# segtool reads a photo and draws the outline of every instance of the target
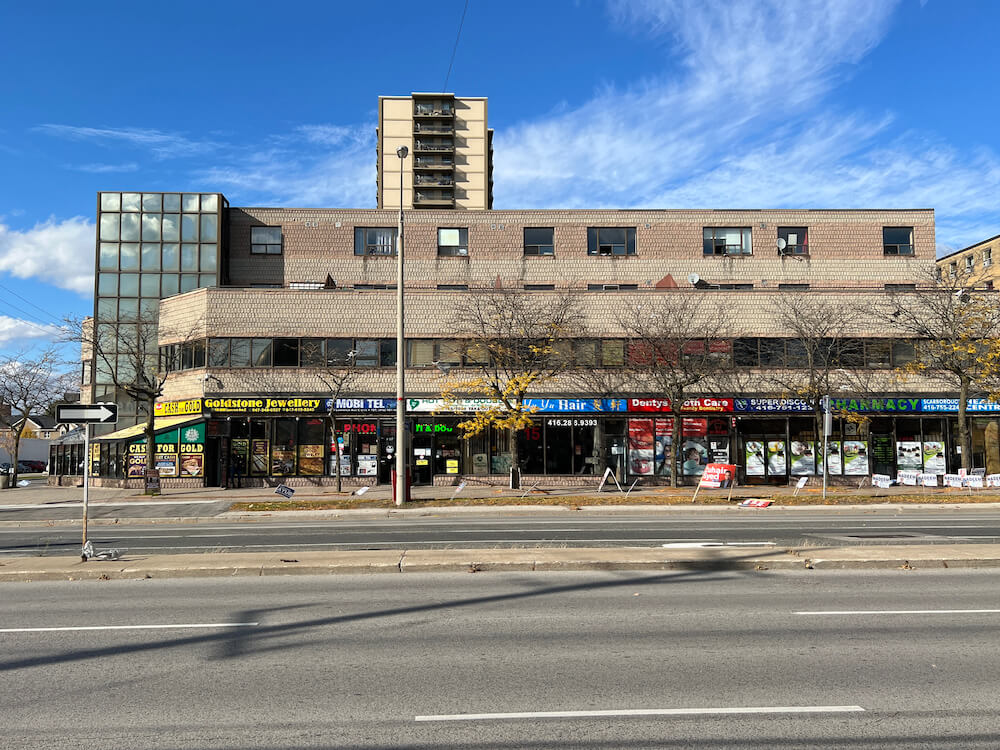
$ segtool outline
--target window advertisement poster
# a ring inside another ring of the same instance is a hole
[[[629,472],[634,475],[651,475],[653,471],[654,445],[654,419],[630,419],[628,425],[628,460]]]
[[[130,451],[127,457],[126,474],[127,478],[143,478],[145,474],[145,470],[146,460],[145,453],[133,453],[131,449],[136,446],[130,445]],[[142,449],[146,448],[143,444]]]
[[[708,441],[710,463],[721,464],[729,464],[729,437],[712,437]]]
[[[768,475],[784,475],[787,473],[786,444],[784,440],[772,440],[767,442],[767,471]]]
[[[654,419],[655,434],[654,451],[655,474],[659,476],[670,476],[672,472],[673,461],[672,438],[672,424],[670,419]]]
[[[706,438],[689,438],[682,443],[682,470],[684,476],[702,476],[708,463],[708,448]]]
[[[321,475],[323,472],[323,463],[324,445],[301,445],[299,448],[299,473],[303,475]]]
[[[861,476],[869,474],[869,462],[866,441],[861,441],[852,440],[843,442],[843,451],[844,475],[851,476]]]
[[[765,470],[764,441],[750,440],[745,442],[745,472],[747,476],[764,476]]]
[[[828,450],[829,454],[827,471],[828,475],[839,475],[843,473],[842,458],[842,447],[840,441],[828,441]],[[822,464],[818,468],[822,471]]]
[[[795,476],[806,476],[816,474],[816,464],[815,445],[813,441],[802,441],[792,440],[790,446],[791,461],[790,466],[790,475]]]
[[[898,470],[919,470],[923,469],[921,445],[919,441],[898,441],[896,444],[896,461]]]
[[[204,458],[205,424],[199,424],[180,429],[180,446],[179,465],[180,477],[202,477],[204,473]],[[243,455],[245,464],[245,451]]]
[[[272,450],[271,459],[271,474],[275,476],[285,476],[294,474],[296,466],[296,457],[294,449],[276,447]]]
[[[264,439],[253,439],[250,444],[250,474],[259,476],[267,474],[268,466],[269,440]]]
[[[155,456],[155,461],[154,465],[161,477],[173,477],[177,475],[177,453],[157,453]]]
[[[945,474],[945,462],[944,443],[940,441],[928,441],[923,443],[922,449],[925,473],[941,474]]]

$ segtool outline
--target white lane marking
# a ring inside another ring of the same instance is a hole
[[[0,633],[21,633],[44,632],[79,631],[122,630],[165,629],[195,629],[241,627],[252,627],[260,624],[257,622],[244,622],[240,623],[210,623],[174,624],[124,625],[87,626],[47,627],[23,628],[6,628],[0,629]]]
[[[831,713],[865,712],[862,706],[847,706],[802,706],[750,707],[719,707],[697,708],[603,710],[587,711],[554,711],[532,712],[433,715],[415,716],[415,721],[421,722],[436,721],[484,721],[506,719],[571,718],[621,716],[670,716],[695,715],[768,714]]]
[[[895,615],[918,614],[964,614],[987,613],[1000,613],[1000,609],[927,609],[925,610],[855,610],[833,611],[804,611],[792,612],[796,615],[828,615],[832,616],[841,615]]]

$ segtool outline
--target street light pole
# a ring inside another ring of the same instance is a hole
[[[404,225],[403,202],[403,165],[409,149],[405,146],[400,146],[396,152],[399,159],[400,183],[397,240],[397,317],[396,414],[395,462],[396,472],[395,501],[396,506],[402,506],[407,496],[407,474],[406,470],[407,444],[405,429],[405,391],[404,374],[405,352],[404,329]]]

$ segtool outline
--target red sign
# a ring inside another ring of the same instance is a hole
[[[733,486],[736,475],[736,466],[731,464],[726,464],[710,463],[705,468],[700,480],[699,486],[703,488],[727,488]]]
[[[688,412],[733,412],[733,398],[700,397],[685,400],[681,411]],[[671,400],[663,398],[634,398],[628,400],[628,412],[671,412]]]

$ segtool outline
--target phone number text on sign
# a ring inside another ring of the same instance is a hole
[[[550,419],[546,421],[547,426],[558,427],[582,426],[585,427],[597,427],[597,419]]]

